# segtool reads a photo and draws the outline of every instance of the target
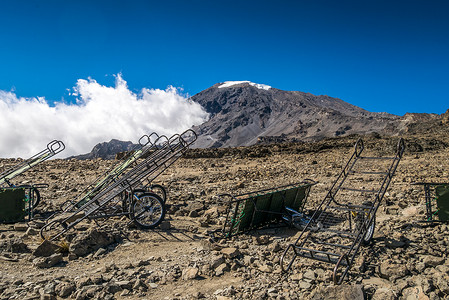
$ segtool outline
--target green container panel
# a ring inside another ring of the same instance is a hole
[[[27,214],[26,209],[25,193],[25,189],[16,188],[6,189],[0,189],[0,222],[7,223],[11,223],[16,222],[23,221]]]
[[[435,188],[436,200],[437,201],[438,217],[440,221],[449,221],[449,185],[440,185]]]

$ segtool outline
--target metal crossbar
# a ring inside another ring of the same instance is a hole
[[[47,144],[46,148],[33,156],[10,168],[4,171],[0,175],[0,188],[20,189],[24,189],[25,191],[26,213],[30,221],[33,217],[35,207],[40,203],[40,194],[38,189],[43,188],[47,188],[49,184],[42,183],[36,184],[16,185],[11,182],[12,179],[28,170],[29,169],[45,161],[64,150],[65,146],[62,141],[54,140]],[[22,199],[17,200],[22,202]]]
[[[364,147],[363,141],[359,138],[354,147],[354,152],[307,224],[303,229],[296,241],[288,246],[281,257],[281,267],[285,272],[291,269],[297,256],[334,264],[333,280],[337,284],[341,284],[355,258],[362,243],[368,244],[373,236],[375,221],[375,215],[403,155],[405,147],[403,139],[398,141],[395,157],[361,157]],[[358,185],[363,188],[353,188]]]
[[[61,205],[61,211],[66,212],[73,211],[79,208],[95,196],[105,186],[112,182],[116,181],[119,177],[127,168],[136,163],[139,158],[148,154],[156,146],[156,141],[158,141],[159,135],[154,132],[149,135],[144,135],[139,139],[139,143],[121,159],[107,171],[99,177],[76,197],[72,200],[68,200]]]
[[[275,222],[285,220],[292,223],[292,216],[302,211],[308,197],[311,188],[316,182],[308,179],[303,182],[267,189],[252,192],[238,195],[224,194],[218,195],[219,203],[226,206],[226,217],[221,232],[224,237],[229,237]]]
[[[6,170],[0,174],[0,187],[5,185],[11,187],[15,186],[10,182],[10,180],[26,171],[31,168],[57,154],[65,149],[65,145],[62,141],[54,140],[48,143],[46,148],[40,152],[18,164],[11,168]]]
[[[156,195],[147,193],[139,194],[133,191],[138,187],[147,186],[166,169],[182,156],[182,155],[197,138],[196,133],[192,130],[188,130],[183,133],[174,135],[170,138],[163,136],[158,137],[151,148],[141,160],[137,162],[135,166],[126,172],[123,172],[112,180],[105,182],[88,201],[75,205],[73,209],[59,216],[48,220],[46,225],[41,230],[41,235],[44,239],[55,240],[67,231],[86,219],[107,218],[113,216],[121,216],[126,215],[135,221],[143,214],[150,213],[154,210],[149,203],[151,199],[158,199]],[[146,203],[143,204],[135,203],[140,201],[142,197],[147,197]],[[160,216],[162,219],[165,212],[164,206],[157,209],[162,209]],[[140,210],[138,212],[134,211],[136,207]],[[158,202],[162,202],[159,198]]]

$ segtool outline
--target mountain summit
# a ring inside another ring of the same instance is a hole
[[[391,114],[370,112],[336,98],[323,95],[317,96],[307,93],[296,91],[284,91],[266,85],[253,83],[248,81],[230,81],[219,83],[193,96],[192,100],[200,104],[210,115],[209,120],[196,128],[199,138],[196,144],[197,147],[212,147],[245,146],[266,141],[302,140],[306,141],[317,140],[327,137],[341,136],[355,133],[362,134],[385,131],[398,121],[399,117]]]

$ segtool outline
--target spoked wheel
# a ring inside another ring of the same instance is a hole
[[[167,194],[166,190],[163,186],[158,184],[153,184],[155,185],[151,185],[149,189],[149,192],[156,194],[162,198],[164,205],[166,202],[167,198]]]
[[[126,190],[121,193],[122,203],[122,209],[124,212],[129,211],[131,211],[132,196],[130,190]],[[141,195],[147,191],[144,189],[136,189],[132,191],[134,192],[134,194],[138,196]]]
[[[375,227],[375,223],[376,219],[375,218],[375,214],[374,216],[373,214],[371,223],[370,223],[362,240],[363,244],[368,245],[371,243],[374,233]],[[358,213],[355,219],[355,223],[357,224],[357,228],[359,228],[364,225],[365,220],[369,219],[371,216],[368,209],[366,209],[366,212],[362,213],[363,212]],[[372,206],[372,202],[365,202],[364,201],[363,206]]]
[[[132,204],[130,208],[130,215],[135,224],[142,228],[149,229],[154,228],[160,224],[164,218],[165,214],[165,208],[164,203],[162,198],[156,194],[147,192],[140,195],[133,194],[133,200]]]

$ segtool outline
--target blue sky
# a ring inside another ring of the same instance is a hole
[[[137,92],[143,88],[155,88],[164,89],[169,85],[183,88],[185,93],[193,95],[216,83],[231,80],[248,80],[285,90],[296,90],[335,97],[371,111],[383,111],[400,115],[410,112],[444,113],[449,107],[449,1],[344,1],[210,1],[131,1],[49,1],[10,1],[0,0],[0,90],[13,91],[19,97],[44,97],[48,102],[71,101],[68,90],[75,86],[78,79],[92,78],[103,85],[114,86],[115,74],[121,73],[129,88]]]

